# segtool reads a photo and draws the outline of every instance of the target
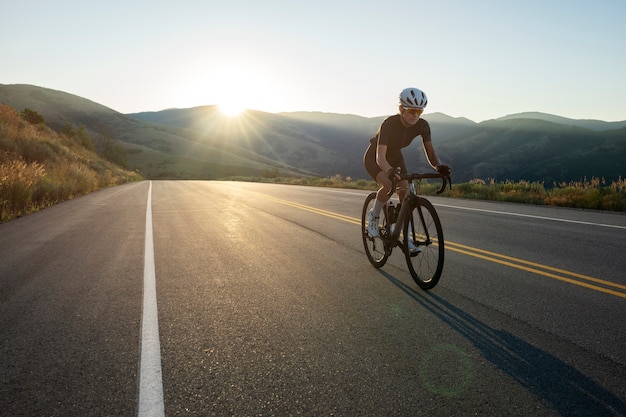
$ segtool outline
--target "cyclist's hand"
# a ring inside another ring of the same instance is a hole
[[[449,177],[451,174],[451,169],[448,165],[442,164],[440,164],[436,166],[436,170],[442,175],[446,177]]]
[[[396,169],[392,168],[387,171],[387,177],[392,181],[395,179],[399,180],[400,178]]]

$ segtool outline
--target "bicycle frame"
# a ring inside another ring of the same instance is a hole
[[[396,220],[396,225],[404,225],[406,221],[411,220],[409,217],[410,215],[409,211],[412,206],[412,202],[420,197],[415,194],[413,182],[410,185],[410,192],[401,203],[401,208]],[[391,241],[399,241],[400,235],[402,231],[403,227],[398,227],[396,226],[390,236]]]
[[[388,212],[394,205],[388,205],[383,208],[383,224],[375,223],[379,230],[378,237],[369,231],[370,217],[377,198],[377,192],[372,192],[367,196],[363,205],[361,220],[362,239],[367,257],[375,268],[380,268],[385,265],[395,247],[401,247],[411,276],[418,286],[424,290],[428,290],[437,285],[443,269],[445,249],[441,224],[439,217],[432,203],[425,197],[418,195],[419,181],[424,178],[438,178],[442,180],[442,185],[437,193],[442,193],[451,181],[451,177],[437,173],[419,174],[410,174],[406,175],[398,173],[392,180],[392,186],[388,194],[390,198],[396,191],[397,181],[405,180],[409,181],[409,188],[397,213]],[[395,227],[390,222],[395,220]]]
[[[399,240],[403,227],[397,227],[397,225],[404,225],[406,221],[409,221],[413,219],[408,218],[410,211],[417,199],[423,198],[418,195],[416,191],[415,182],[425,178],[441,178],[443,183],[441,188],[437,191],[437,195],[443,192],[448,184],[451,186],[451,181],[450,177],[444,177],[439,174],[433,174],[421,174],[401,175],[401,180],[409,180],[409,193],[401,203],[401,208],[396,220],[394,231],[390,234],[389,239],[393,246],[396,246],[400,244]],[[394,178],[389,198],[395,192],[396,188],[397,179]],[[420,222],[424,222],[423,218],[420,218]],[[427,240],[430,240],[430,236],[427,236]]]

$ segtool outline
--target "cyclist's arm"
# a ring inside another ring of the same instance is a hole
[[[436,169],[438,165],[442,165],[435,151],[431,141],[424,141],[423,144],[424,151],[428,160],[429,164],[435,169]]]
[[[379,144],[378,143],[376,150],[376,161],[378,165],[382,170],[382,171],[386,173],[395,168],[390,165],[386,158],[387,150],[387,145]]]

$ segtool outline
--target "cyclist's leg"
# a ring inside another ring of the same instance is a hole
[[[383,267],[388,257],[387,249],[380,235],[373,236],[369,230],[370,221],[369,218],[369,214],[373,207],[376,197],[376,193],[372,193],[367,196],[363,206],[361,223],[362,227],[362,236],[366,254],[371,263],[377,268]],[[381,216],[382,224],[386,224],[385,211],[381,211]]]
[[[389,192],[392,186],[392,182],[382,170],[379,171],[376,177],[376,182],[381,186],[377,192],[376,201],[377,199],[377,205],[381,205],[376,209],[380,210],[385,204],[389,199]]]
[[[388,193],[392,185],[391,181],[381,169],[376,162],[375,150],[375,146],[370,146],[364,156],[364,165],[367,172],[381,187],[377,192],[375,201],[373,207],[373,212],[376,217],[378,217],[382,208],[389,199]]]
[[[381,222],[381,214],[383,214],[383,209],[389,197],[385,193],[381,196],[385,199],[383,200],[380,199],[381,192],[384,188],[384,186],[379,189],[377,193],[373,194],[374,197],[370,203],[370,208],[368,212],[367,222],[368,224],[368,230],[369,234],[373,237],[379,237],[379,229]],[[377,179],[381,178],[381,174],[380,172]]]
[[[400,202],[402,202],[407,195],[408,195],[409,185],[408,181],[406,180],[402,180],[398,182],[397,190],[396,191]]]
[[[407,180],[402,180],[398,182],[396,192],[401,203],[408,194],[409,184]],[[400,173],[404,175],[408,173],[406,165],[403,156],[396,162],[396,166],[400,168]]]

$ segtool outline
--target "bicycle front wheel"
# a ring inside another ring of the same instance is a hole
[[[405,256],[409,270],[414,280],[421,289],[428,290],[436,286],[441,276],[444,263],[444,239],[440,220],[434,206],[426,199],[419,197],[413,204],[408,220],[404,224],[403,232],[404,238],[403,243]]]
[[[388,253],[380,233],[378,237],[372,237],[368,231],[368,219],[369,211],[374,207],[376,198],[376,193],[374,192],[367,196],[363,206],[361,223],[362,237],[366,255],[373,266],[379,268],[385,264],[388,258]],[[380,214],[383,226],[386,223],[386,210],[382,210]],[[382,231],[384,234],[384,227]]]

